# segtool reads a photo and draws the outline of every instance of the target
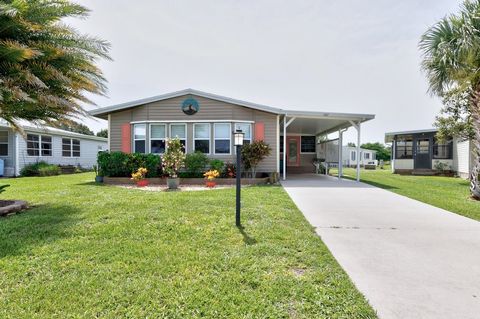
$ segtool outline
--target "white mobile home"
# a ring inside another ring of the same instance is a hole
[[[0,159],[3,160],[3,176],[19,176],[21,169],[26,165],[42,161],[52,164],[79,166],[85,168],[90,168],[96,163],[97,153],[102,150],[106,150],[108,146],[107,139],[95,136],[86,135],[63,130],[51,127],[41,127],[24,121],[20,124],[23,134],[12,129],[10,125],[4,121],[0,119]]]
[[[368,165],[368,164],[377,166],[378,162],[376,158],[376,151],[367,149],[360,148],[360,155],[358,156],[357,152],[357,148],[353,146],[343,146],[342,157],[343,165],[348,167],[352,167],[356,166],[358,161],[360,161],[360,165],[363,166]]]

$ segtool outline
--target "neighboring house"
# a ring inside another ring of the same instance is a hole
[[[360,148],[360,156],[358,156],[357,151],[357,147],[349,146],[343,146],[342,156],[343,164],[344,166],[353,167],[357,165],[357,162],[360,158],[360,166],[364,166],[368,164],[378,165],[378,161],[376,159],[376,151],[367,149]]]
[[[434,129],[421,130],[385,133],[385,143],[392,143],[392,171],[396,173],[410,173],[434,171],[441,169],[451,170],[463,178],[468,178],[473,164],[473,145],[470,141],[453,138],[445,142],[438,142],[435,137],[438,130]]]
[[[44,161],[52,164],[80,166],[86,168],[90,168],[95,164],[98,151],[107,149],[107,139],[99,137],[80,134],[51,127],[41,127],[34,124],[23,121],[20,122],[20,126],[23,131],[24,135],[19,132],[13,130],[9,124],[3,120],[0,120],[0,157],[4,162],[4,176],[18,176],[22,168],[26,165],[42,161]]]
[[[188,154],[197,151],[205,153],[208,157],[220,159],[226,162],[235,162],[235,154],[232,135],[233,130],[242,130],[245,134],[245,144],[257,140],[264,140],[272,149],[271,155],[261,162],[257,170],[261,173],[283,172],[283,177],[286,178],[286,173],[315,172],[315,168],[312,162],[316,158],[317,146],[317,136],[324,135],[334,132],[342,132],[346,128],[353,126],[359,131],[362,122],[373,119],[375,115],[337,113],[314,111],[292,111],[243,101],[191,89],[180,91],[93,110],[89,114],[108,121],[109,138],[109,150],[117,151],[162,154],[165,150],[165,138],[179,137]]]

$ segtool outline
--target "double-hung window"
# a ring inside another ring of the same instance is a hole
[[[365,159],[369,160],[370,158],[370,153],[366,152],[364,154]]]
[[[186,141],[186,124],[170,124],[170,137],[173,138],[178,138],[183,146],[184,150],[185,153],[187,148]]]
[[[244,144],[250,144],[252,141],[252,134],[251,124],[247,123],[236,123],[235,126],[235,131],[240,130],[244,133]]]
[[[162,154],[165,152],[166,144],[165,140],[166,138],[166,124],[151,124],[150,127],[150,152],[156,154]]]
[[[356,161],[356,151],[351,151],[351,159],[352,161]]]
[[[146,153],[146,124],[135,124],[134,127],[134,153]]]
[[[52,156],[52,137],[43,135],[31,134],[27,134],[27,156]]]
[[[316,137],[314,136],[301,136],[301,153],[315,153],[316,151]]]
[[[80,140],[76,139],[66,138],[62,138],[62,156],[65,157],[80,157]]]
[[[232,133],[231,132],[231,123],[214,123],[214,153],[217,154],[227,154],[227,155],[231,154],[230,150],[231,138]]]
[[[8,131],[0,131],[0,156],[8,156]]]
[[[194,126],[194,151],[197,152],[201,152],[206,154],[210,154],[210,140],[211,128],[209,123],[195,123]]]

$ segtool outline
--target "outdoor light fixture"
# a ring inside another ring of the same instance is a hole
[[[240,203],[241,181],[241,148],[243,144],[244,138],[244,134],[241,130],[237,130],[233,133],[234,137],[234,144],[236,147],[236,153],[237,157],[236,162],[236,226],[239,227],[241,226],[240,213]]]

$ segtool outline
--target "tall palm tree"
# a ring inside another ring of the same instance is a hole
[[[468,96],[468,115],[471,119],[474,135],[473,141],[474,145],[474,159],[473,168],[470,175],[471,185],[471,193],[473,197],[480,199],[479,175],[480,171],[480,1],[467,1],[463,2],[459,13],[445,17],[426,31],[422,37],[419,46],[423,53],[422,69],[426,72],[429,83],[430,92],[443,98],[455,92],[466,92]]]
[[[106,90],[104,75],[95,64],[99,58],[108,58],[109,44],[103,40],[81,34],[60,21],[68,17],[87,17],[89,10],[82,6],[65,0],[0,0],[0,117],[15,126],[19,119],[52,123],[58,121],[67,121],[73,117],[86,114],[80,103],[92,103],[84,93],[104,94]]]

